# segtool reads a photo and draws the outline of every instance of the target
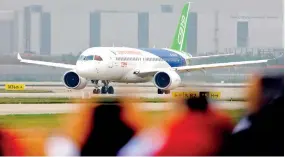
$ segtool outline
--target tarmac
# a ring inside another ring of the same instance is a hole
[[[76,111],[78,104],[0,104],[0,115],[15,114],[43,114],[66,113]],[[54,93],[0,93],[0,98],[7,97],[13,98],[22,97],[41,97],[39,98],[47,97],[59,97],[82,98],[87,98],[93,96],[101,96],[101,94],[92,94],[93,87],[89,86],[82,90],[70,90],[63,86],[57,85],[52,85],[48,86],[27,86],[26,89],[43,90],[50,90]],[[179,87],[171,92],[180,91],[202,91],[221,92],[220,99],[236,99],[245,97],[245,87],[239,86],[240,87],[228,86],[208,86],[195,86]],[[152,98],[165,97],[171,97],[171,94],[165,95],[167,94],[159,95],[157,94],[157,90],[154,86],[148,85],[143,85],[135,86],[131,85],[121,86],[114,86],[115,90],[115,94],[110,96],[125,95],[130,95],[144,97]],[[228,102],[218,101],[212,106],[225,109],[237,109],[244,108],[246,102]],[[146,103],[141,105],[141,109],[154,110],[161,110],[170,109],[171,105],[163,103]]]
[[[0,97],[13,97],[11,98],[20,97],[61,97],[82,98],[93,96],[100,96],[100,94],[93,94],[92,92],[94,88],[92,87],[86,87],[85,89],[81,90],[70,90],[64,87],[52,86],[48,87],[28,87],[25,89],[40,90],[49,90],[53,92],[54,93],[0,93]],[[180,87],[173,90],[170,92],[183,91],[194,91],[205,92],[203,91],[210,92],[220,92],[220,98],[223,99],[240,99],[245,97],[245,88],[236,88],[212,87]],[[133,95],[146,97],[150,98],[165,97],[170,97],[171,95],[172,94],[166,95],[158,95],[157,92],[157,88],[153,87],[133,87],[129,86],[129,87],[114,86],[115,91],[115,95]]]
[[[23,114],[50,114],[69,113],[76,112],[77,110],[80,106],[80,104],[67,103],[64,103],[60,104],[0,104],[0,115],[4,115]],[[176,104],[168,103],[144,103],[140,104],[137,105],[139,105],[139,109],[147,111],[165,111],[170,110],[174,108]],[[229,110],[242,109],[244,108],[244,102],[221,102],[217,103],[212,103],[212,106],[216,108]]]

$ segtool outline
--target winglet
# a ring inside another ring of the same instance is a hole
[[[17,59],[21,61],[22,59],[19,53],[17,55]]]

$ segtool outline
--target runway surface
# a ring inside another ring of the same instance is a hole
[[[81,90],[70,90],[64,87],[55,86],[51,86],[49,87],[28,87],[25,89],[44,90],[50,90],[54,92],[55,93],[0,93],[0,97],[61,97],[82,98],[93,96],[99,96],[96,94],[97,95],[92,94],[93,87],[86,87],[85,89]],[[244,98],[245,96],[245,88],[238,88],[218,87],[180,87],[172,91],[172,92],[177,91],[203,91],[220,92],[221,94],[221,99],[237,99]],[[157,88],[153,87],[136,87],[132,86],[126,87],[117,86],[119,87],[114,86],[115,90],[115,95],[127,95],[131,94],[133,95],[147,97],[151,98],[162,97],[167,97],[172,95],[158,95],[157,92]]]
[[[81,98],[88,98],[92,96],[102,96],[92,94],[92,91],[95,87],[89,86],[82,90],[70,90],[66,88],[60,83],[53,83],[42,82],[38,83],[27,83],[26,89],[31,90],[50,90],[55,93],[0,93],[0,98],[7,97],[13,98],[20,97],[36,97],[41,98],[46,97],[58,97]],[[76,111],[80,104],[0,104],[0,115],[15,114],[45,114],[64,113]],[[221,94],[220,99],[240,99],[245,97],[245,85],[241,84],[192,84],[188,84],[187,87],[180,87],[171,91],[203,91],[220,92]],[[153,84],[149,83],[147,84],[114,84],[115,91],[115,95],[110,95],[108,96],[127,95],[131,95],[135,96],[152,98],[165,97],[171,97],[171,94],[167,95],[157,95],[157,88],[155,88]],[[174,104],[164,103],[146,103],[142,104],[138,104],[142,110],[167,110],[172,108]],[[219,101],[215,102],[213,106],[224,109],[239,109],[244,107],[245,102],[227,102]],[[32,86],[36,84],[38,86]]]
[[[0,115],[24,114],[50,114],[65,113],[76,112],[76,111],[80,106],[80,104],[76,104],[66,103],[64,104],[0,104]],[[141,104],[137,104],[141,110],[154,111],[158,111],[169,110],[173,109],[174,105],[178,105],[177,104],[167,103],[143,103]],[[244,108],[244,102],[221,102],[213,104],[213,107],[216,107],[222,109],[234,110],[235,109],[240,109]]]

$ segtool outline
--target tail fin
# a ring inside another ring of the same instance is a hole
[[[184,5],[179,21],[175,34],[172,44],[171,49],[178,51],[184,51],[185,53],[186,49],[187,36],[188,28],[188,17],[190,9],[190,2],[188,2],[188,3]]]

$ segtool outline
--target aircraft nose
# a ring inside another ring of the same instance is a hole
[[[89,66],[88,66],[83,63],[77,63],[76,67],[76,71],[79,75],[84,77],[88,75],[89,72],[90,74],[90,70],[91,70]]]
[[[88,78],[93,76],[96,71],[97,73],[98,65],[94,63],[79,63],[77,64],[76,65],[76,71],[79,75],[83,77]]]

